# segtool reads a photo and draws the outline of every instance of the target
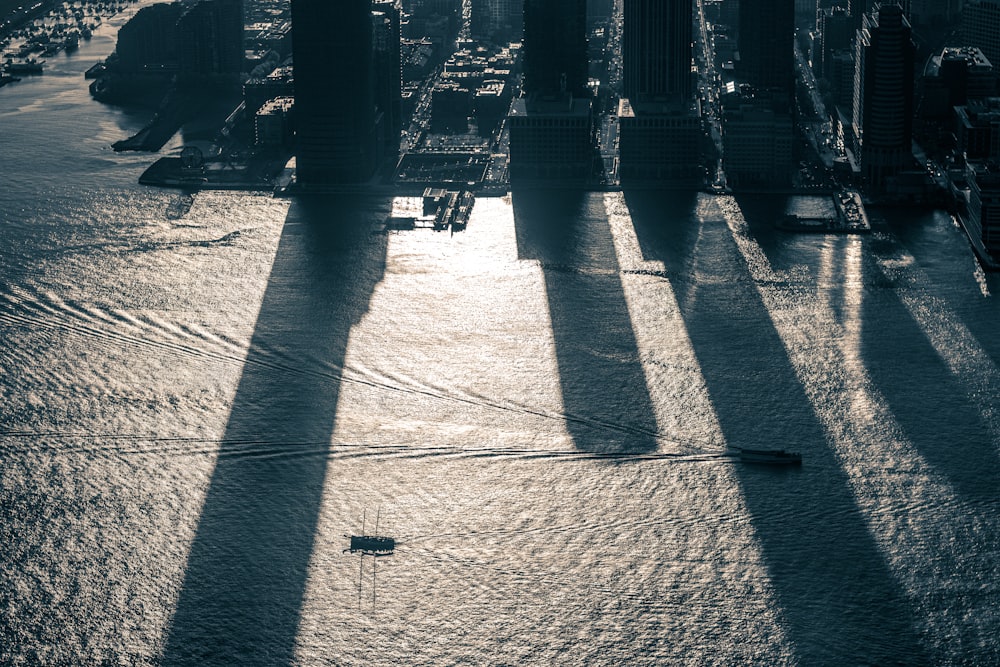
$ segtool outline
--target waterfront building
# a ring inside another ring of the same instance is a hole
[[[995,63],[1000,62],[1000,0],[965,0],[965,5],[962,11],[961,36],[963,45],[978,47],[990,62]]]
[[[510,176],[512,182],[553,181],[571,182],[582,185],[590,176],[594,162],[592,94],[587,84],[586,0],[524,0],[523,74],[522,97],[514,101],[509,118],[510,136]]]
[[[724,101],[723,124],[723,165],[728,185],[736,190],[759,189],[778,189],[790,186],[793,166],[792,117],[781,105],[775,105],[773,99],[756,97],[736,93]]]
[[[366,182],[373,176],[377,165],[376,107],[373,74],[373,36],[370,0],[339,0],[336,4],[325,0],[292,0],[294,70],[296,103],[296,180],[298,184],[318,186]],[[331,38],[331,29],[337,33]]]
[[[244,25],[242,0],[200,0],[184,12],[178,20],[177,29],[179,60],[179,78],[184,82],[197,82],[241,84],[240,74],[245,71],[244,60]]]
[[[514,100],[509,117],[510,135],[510,175],[512,183],[527,184],[534,182],[557,182],[583,184],[590,176],[594,161],[592,105],[589,99],[573,97],[566,93],[543,96],[539,94]]]
[[[864,16],[863,28],[858,32],[855,55],[855,80],[853,106],[853,126],[855,153],[860,159],[861,176],[864,184],[870,191],[884,191],[891,178],[912,166],[913,91],[914,51],[909,24],[898,4],[881,5],[878,12]]]
[[[965,220],[970,234],[981,240],[987,252],[994,258],[1000,259],[1000,166],[995,161],[985,163],[968,163],[966,176],[970,194],[967,214]]]
[[[794,87],[794,0],[740,0],[739,15],[739,51],[740,59],[737,70],[740,80],[750,85],[759,92],[769,91],[772,96],[784,98],[789,108]]]
[[[692,60],[692,2],[688,0],[624,0],[622,45],[623,55],[623,95],[635,102],[667,96],[686,100],[691,97],[693,87]]]
[[[692,3],[687,0],[625,0],[623,7],[623,89],[626,96],[619,101],[619,175],[623,184],[667,180],[689,183],[700,178],[698,141],[701,135],[700,115],[692,100],[693,83],[692,56]]]
[[[183,11],[183,5],[179,3],[158,3],[140,9],[118,32],[113,68],[118,73],[145,74],[161,72],[176,72],[178,64],[177,41],[177,23]]]
[[[477,122],[479,133],[484,136],[490,135],[506,115],[511,101],[511,88],[505,80],[485,80],[475,92],[473,106],[473,112]]]
[[[704,174],[699,161],[699,142],[702,136],[702,120],[692,99],[683,104],[676,100],[672,102],[641,101],[633,103],[626,97],[619,101],[618,113],[619,127],[619,176],[623,186],[656,183],[672,182],[677,185],[692,185],[700,183]]]

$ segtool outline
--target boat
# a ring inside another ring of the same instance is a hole
[[[364,555],[370,555],[375,556],[392,554],[395,547],[395,539],[391,537],[374,535],[352,535],[350,538],[350,546],[348,550],[352,553],[360,552]]]
[[[375,528],[376,534],[372,535],[365,534],[349,536],[350,542],[350,546],[346,551],[353,553],[360,552],[362,556],[366,555],[375,556],[382,556],[391,555],[394,551],[396,542],[394,538],[377,534],[380,517],[380,507],[376,520]],[[365,520],[363,516],[362,529],[362,533],[364,533]]]
[[[9,74],[41,74],[43,71],[45,60],[40,61],[33,58],[29,58],[24,60],[12,60],[6,63],[4,67],[5,71]]]
[[[790,452],[780,449],[765,449],[735,448],[742,463],[753,463],[779,465],[801,465],[802,457],[800,453],[796,452]]]
[[[464,230],[467,225],[475,200],[474,194],[469,191],[463,191],[458,198],[458,204],[452,210],[450,223],[453,230]]]

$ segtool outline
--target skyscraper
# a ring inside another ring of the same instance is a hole
[[[865,15],[862,29],[858,32],[855,59],[856,67],[853,118],[856,150],[860,150],[862,179],[870,189],[877,191],[885,188],[886,180],[912,164],[912,140],[914,47],[911,40],[911,30],[900,6],[886,3],[876,13]]]
[[[768,90],[782,93],[790,97],[793,90],[794,78],[794,0],[740,0],[739,13],[739,32],[740,74],[744,81],[759,90]]]
[[[631,185],[640,182],[690,181],[700,176],[698,158],[700,119],[692,103],[692,2],[688,0],[625,0],[623,21],[623,98],[619,103],[619,173],[622,183]]]
[[[962,15],[962,44],[979,48],[991,63],[1000,63],[1000,0],[966,0]]]
[[[524,0],[523,89],[525,93],[555,94],[561,92],[567,92],[575,96],[586,95],[588,62],[586,31],[586,0]]]
[[[293,44],[297,131],[296,144],[296,180],[301,185],[332,185],[364,182],[370,179],[376,168],[377,142],[373,66],[373,32],[370,0],[292,0]]]
[[[692,88],[691,60],[692,52],[692,2],[688,0],[624,0],[623,65],[624,95],[635,103],[644,98],[675,96],[685,100],[691,96]]]
[[[375,0],[372,12],[375,102],[379,115],[378,129],[381,161],[387,159],[394,160],[398,159],[403,119],[401,87],[402,83],[401,48],[401,12],[396,0]]]
[[[524,0],[523,74],[522,97],[513,102],[510,115],[510,171],[512,182],[526,183],[542,180],[556,180],[582,183],[589,177],[594,159],[592,124],[592,96],[588,88],[588,61],[586,31],[586,0]]]
[[[179,66],[179,76],[183,82],[218,81],[230,79],[232,83],[238,83],[238,76],[244,68],[244,45],[243,40],[244,24],[242,0],[200,0],[181,15],[177,23]]]

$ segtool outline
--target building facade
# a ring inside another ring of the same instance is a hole
[[[909,23],[898,5],[885,4],[875,13],[864,16],[863,29],[858,32],[855,56],[855,81],[853,107],[853,123],[855,154],[860,157],[861,177],[868,190],[877,191],[885,190],[887,179],[912,166],[912,137],[914,102],[913,80],[914,52]]]
[[[739,11],[739,49],[740,59],[737,73],[743,81],[759,91],[771,91],[791,99],[794,82],[794,0],[740,0]]]
[[[239,78],[244,69],[244,25],[242,0],[201,0],[184,12],[178,21],[177,27],[179,62],[179,78],[188,81],[208,81],[215,82],[228,79],[235,84],[242,84]]]
[[[686,105],[649,102],[639,102],[634,107],[628,98],[619,100],[618,116],[619,122],[619,176],[623,186],[673,183],[688,186],[700,183],[704,175],[699,159],[699,144],[702,134],[702,121],[692,102]]]
[[[995,163],[986,163],[974,164],[970,163],[967,168],[967,181],[969,185],[970,197],[966,222],[971,233],[981,239],[986,250],[992,257],[1000,259],[1000,167]]]
[[[549,94],[565,92],[577,97],[587,97],[588,69],[586,11],[586,0],[524,0],[523,75],[523,91],[528,94],[536,93]]]
[[[691,97],[693,85],[692,66],[692,2],[688,0],[624,0],[624,21],[622,41],[623,53],[623,95],[636,103],[641,99],[673,96],[685,100]]]
[[[296,182],[302,186],[322,186],[367,182],[375,172],[377,155],[376,111],[373,70],[373,36],[370,0],[339,0],[335,3],[324,0],[292,0],[294,72],[296,104]],[[330,30],[336,30],[335,38],[331,38]]]
[[[1000,63],[1000,0],[966,0],[962,12],[962,32],[962,44],[979,48],[991,63]]]
[[[510,138],[510,176],[512,184],[526,185],[531,183],[556,181],[582,185],[590,178],[595,156],[593,133],[593,97],[588,85],[586,0],[524,0],[523,72],[522,97],[513,102],[509,118]]]

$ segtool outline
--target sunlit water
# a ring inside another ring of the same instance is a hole
[[[1000,414],[998,279],[980,272],[959,229],[943,214],[875,211],[876,233],[866,237],[786,234],[772,228],[785,202],[696,195],[524,193],[478,201],[466,233],[378,232],[385,216],[414,202],[358,196],[291,201],[244,193],[180,193],[135,185],[150,156],[113,154],[108,145],[140,128],[146,116],[91,102],[81,73],[111,46],[111,27],[72,57],[56,57],[45,75],[0,90],[0,369],[0,664],[570,665],[575,664],[996,664],[1000,659]],[[344,553],[350,535],[379,513],[379,530],[399,540],[395,555],[377,560]],[[800,450],[801,470],[742,466],[725,453],[727,445]]]

